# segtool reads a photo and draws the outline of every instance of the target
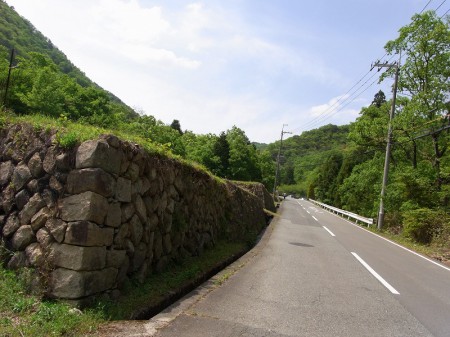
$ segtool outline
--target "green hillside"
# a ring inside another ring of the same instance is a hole
[[[96,86],[85,74],[68,60],[65,54],[61,51],[46,37],[42,34],[26,19],[20,16],[15,10],[2,0],[0,0],[0,44],[9,51],[14,48],[16,56],[28,58],[28,53],[33,52],[39,53],[48,56],[57,66],[61,72],[68,75],[83,87]],[[109,97],[115,101],[122,103],[116,96],[108,92]]]
[[[95,85],[60,52],[51,42],[4,2],[0,0],[0,102],[9,115],[43,115],[60,121],[105,128],[111,132],[136,136],[183,159],[198,163],[217,176],[229,179],[262,182],[269,190],[273,190],[277,157],[280,143],[264,144],[253,143],[237,125],[217,135],[213,134],[200,135],[184,130],[177,119],[167,125],[148,115],[136,113],[109,93]],[[385,200],[386,216],[386,228],[392,232],[402,234],[414,241],[439,244],[449,251],[450,222],[448,217],[450,200],[450,121],[450,71],[450,39],[449,16],[439,17],[431,11],[414,16],[410,24],[402,28],[398,38],[387,42],[385,48],[388,55],[394,55],[403,50],[395,118],[392,122],[393,130],[391,163]],[[280,191],[313,198],[366,216],[377,217],[379,205],[389,113],[391,102],[385,100],[384,95],[377,93],[372,104],[362,109],[359,117],[352,125],[336,126],[331,124],[285,139],[280,159]],[[5,97],[11,47],[17,51],[8,92]],[[72,130],[70,144],[85,137]],[[392,69],[382,77],[393,77]]]

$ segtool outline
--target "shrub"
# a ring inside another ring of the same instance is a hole
[[[409,237],[421,243],[428,244],[432,242],[436,238],[440,238],[444,235],[448,235],[450,224],[450,217],[444,210],[434,210],[426,208],[421,208],[419,209],[411,210],[404,212],[403,217],[404,217],[403,226],[403,234],[407,237]]]

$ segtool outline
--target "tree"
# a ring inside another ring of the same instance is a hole
[[[432,141],[431,150],[433,166],[437,174],[436,184],[440,188],[442,182],[440,162],[448,147],[448,136],[440,132],[445,121],[443,117],[447,114],[446,104],[450,98],[450,40],[450,16],[448,15],[443,18],[439,18],[434,11],[428,11],[421,14],[414,15],[410,24],[401,28],[399,37],[387,43],[385,47],[388,54],[403,53],[404,63],[401,67],[398,88],[401,93],[410,97],[410,102],[405,108],[404,114],[409,114],[410,118],[423,122],[423,129],[429,131]],[[387,74],[392,76],[392,70]]]
[[[372,102],[372,105],[374,105],[379,108],[383,104],[386,102],[386,97],[383,91],[381,90],[379,90],[379,92],[375,94],[374,99]]]
[[[335,196],[337,192],[338,187],[336,183],[338,175],[342,165],[343,159],[343,155],[339,152],[335,152],[330,155],[327,159],[325,163],[320,167],[318,176],[315,184],[316,186],[316,196],[325,203],[329,204],[333,204]]]
[[[385,102],[378,107],[377,105],[371,105],[368,107],[362,108],[360,115],[355,122],[351,124],[350,128],[349,139],[355,143],[355,144],[368,150],[377,150],[384,151],[386,144],[386,140],[387,128],[389,120],[389,116],[390,102]]]
[[[214,156],[218,157],[218,166],[216,172],[216,174],[222,177],[227,177],[229,169],[230,151],[230,146],[227,140],[227,136],[225,132],[221,132],[221,133],[214,144],[213,150]]]
[[[179,120],[174,119],[170,125],[171,128],[179,132],[181,136],[183,134],[183,130],[182,132],[181,127]]]
[[[203,165],[214,173],[214,169],[216,168],[217,162],[214,155],[213,148],[217,140],[217,136],[213,134],[199,135],[195,135],[192,131],[187,131],[181,136],[181,140],[184,146],[185,150],[185,155],[186,159],[191,160],[200,164]]]
[[[246,181],[261,181],[262,177],[260,168],[258,165],[258,158],[256,149],[254,145],[250,143],[250,142],[244,131],[233,125],[232,129],[227,131],[227,140],[230,146],[229,173],[231,179]]]

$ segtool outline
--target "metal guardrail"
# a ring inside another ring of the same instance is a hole
[[[367,228],[368,227],[373,224],[374,220],[371,218],[367,218],[351,212],[347,211],[316,201],[312,199],[308,199],[308,200],[321,207],[336,214],[339,214],[343,216],[347,216],[349,218],[347,219],[352,219],[356,220],[357,225],[359,221],[367,224]]]

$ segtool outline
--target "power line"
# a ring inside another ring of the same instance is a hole
[[[361,77],[346,93],[342,95],[332,104],[326,109],[317,116],[312,119],[301,126],[294,129],[293,128],[293,132],[296,132],[300,130],[305,130],[324,122],[332,116],[341,111],[347,106],[353,102],[373,85],[376,81],[372,82],[367,88],[358,93],[358,91],[374,77],[374,75],[367,80],[360,86],[355,90],[353,91],[354,88],[366,78],[371,71],[369,71]],[[432,1],[433,0],[429,0],[427,4],[423,7],[419,14],[422,14]],[[447,0],[444,0],[434,11],[436,12]],[[388,63],[397,55],[393,53],[390,57],[387,62]],[[406,43],[409,42],[413,35],[410,35],[405,41]],[[379,61],[388,55],[387,51],[382,57],[378,58]],[[441,18],[447,14],[450,10],[449,8],[441,17]],[[416,42],[413,46],[418,43]],[[356,95],[356,97],[352,96]]]
[[[429,0],[428,2],[424,7],[419,14],[422,14],[424,11],[432,1],[433,0]]]
[[[448,0],[444,0],[435,10],[437,13],[437,10]]]
[[[450,11],[450,7],[440,18],[441,19]]]

